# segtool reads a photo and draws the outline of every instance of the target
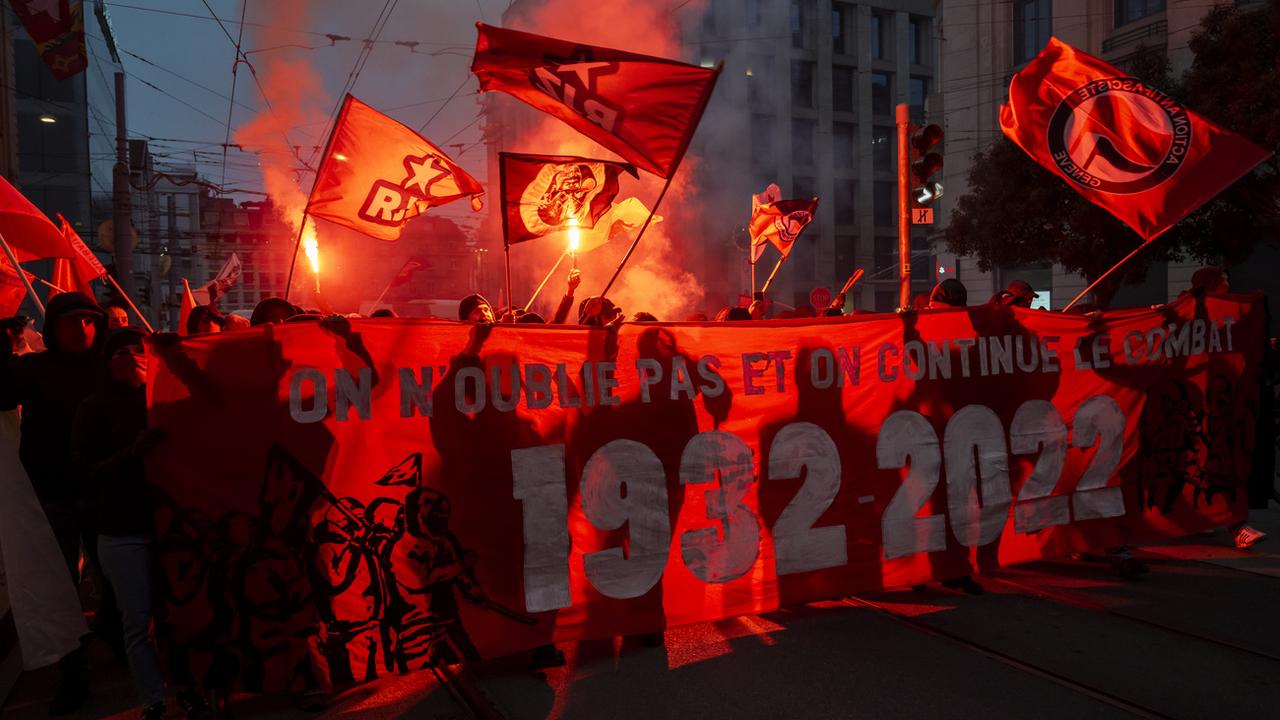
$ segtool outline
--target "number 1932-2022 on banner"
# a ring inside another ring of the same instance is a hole
[[[890,415],[881,426],[876,449],[878,469],[907,469],[904,480],[882,514],[882,545],[885,560],[947,549],[947,521],[955,538],[966,548],[980,547],[999,539],[1013,504],[1015,532],[1025,534],[1077,520],[1117,517],[1125,513],[1122,488],[1107,485],[1122,457],[1126,419],[1118,404],[1108,395],[1094,395],[1076,409],[1071,432],[1052,402],[1029,399],[1016,412],[1007,435],[997,414],[985,405],[965,405],[948,420],[941,442],[927,417],[905,409]],[[605,533],[628,527],[628,548],[614,547],[584,554],[584,573],[593,587],[608,598],[639,598],[655,586],[664,573],[672,538],[665,471],[657,455],[642,443],[618,438],[596,449],[583,468],[580,493],[583,515],[592,526]],[[707,583],[725,583],[741,577],[755,564],[760,550],[761,521],[745,500],[757,477],[749,445],[731,433],[715,430],[696,434],[683,449],[678,473],[681,486],[718,484],[706,492],[707,517],[720,525],[684,531],[679,538],[682,560],[693,575]],[[845,525],[813,527],[839,493],[842,473],[839,453],[830,435],[813,423],[795,422],[783,427],[771,441],[768,480],[805,479],[771,529],[777,576],[841,566],[847,563]],[[537,613],[571,605],[565,447],[559,444],[512,450],[514,497],[522,502],[526,610]],[[1071,494],[1054,494],[1065,465],[1069,435],[1071,447],[1097,449]],[[1009,455],[1039,455],[1014,502],[1009,471]],[[917,516],[940,483],[945,465],[947,514]]]

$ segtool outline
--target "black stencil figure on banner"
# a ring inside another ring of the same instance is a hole
[[[1251,407],[1241,407],[1234,389],[1225,375],[1215,375],[1210,378],[1203,396],[1196,384],[1171,378],[1151,390],[1141,416],[1142,454],[1142,471],[1138,488],[1145,508],[1156,508],[1164,516],[1172,513],[1188,487],[1192,490],[1191,505],[1196,508],[1201,501],[1212,503],[1220,494],[1235,500],[1239,487],[1234,474],[1238,464],[1252,453],[1248,429],[1252,427]]]
[[[555,174],[537,205],[536,210],[539,219],[548,226],[557,227],[567,224],[571,219],[582,220],[581,215],[587,208],[589,196],[597,187],[597,183],[589,165],[581,164],[569,164],[564,166]]]

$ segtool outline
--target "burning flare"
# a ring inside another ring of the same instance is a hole
[[[313,222],[308,221],[304,229],[301,243],[305,254],[311,266],[313,273],[318,277],[320,271],[319,258],[318,242]]]
[[[568,219],[568,252],[575,256],[580,247],[580,238],[579,221],[576,216]]]

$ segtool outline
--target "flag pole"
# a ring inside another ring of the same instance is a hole
[[[284,300],[288,301],[290,292],[292,287],[292,281],[294,274],[298,254],[301,248],[300,244],[308,217],[308,213],[305,208],[299,225],[295,239],[295,247],[291,262],[284,293]]]
[[[43,317],[45,314],[45,307],[36,294],[32,285],[27,277],[26,272],[19,264],[10,246],[5,238],[0,233],[0,245],[17,275],[23,283],[30,297]]]
[[[605,297],[620,274],[624,266],[632,255],[650,224],[680,165],[708,104],[724,65],[722,60],[716,67],[712,80],[703,95],[693,117],[692,128],[683,139],[677,156],[660,194],[655,201],[647,219],[626,253],[600,296]]]
[[[776,274],[785,260],[787,256],[781,256],[761,289],[762,294],[767,291]]]
[[[553,275],[560,266],[568,253],[566,250],[560,257],[535,290],[532,296],[522,310],[527,313],[530,307]],[[576,262],[576,254],[575,259]]]
[[[121,287],[110,273],[104,273],[104,275],[111,284],[126,302],[131,310],[135,313],[149,333],[154,333],[154,329],[146,318],[138,309],[130,297]]]
[[[502,225],[504,248],[505,282],[506,292],[506,304],[510,306],[511,323],[515,323],[514,304],[514,298],[512,290],[508,215],[506,209],[507,190],[505,153],[499,153],[499,167],[502,216]]]
[[[1064,307],[1062,312],[1067,311],[1098,286],[1104,280],[1126,263],[1152,242],[1154,238],[1146,241],[1140,245],[1109,269]]]

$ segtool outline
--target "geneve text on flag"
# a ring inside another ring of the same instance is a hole
[[[60,224],[60,229],[68,248],[67,257],[58,259],[55,263],[55,284],[65,290],[76,290],[92,297],[93,293],[89,284],[91,280],[102,278],[107,275],[107,271],[98,258],[79,236],[72,225],[58,212],[57,217]]]
[[[665,178],[670,177],[686,150],[715,85],[719,70],[603,47],[587,45],[480,24],[472,71],[479,79],[481,91],[499,90],[559,119],[640,168]]]
[[[503,210],[505,215],[505,237],[507,244],[514,244],[571,228],[590,229],[610,208],[619,191],[618,175],[623,171],[637,177],[636,168],[627,164],[569,156],[529,155],[510,153],[500,153]]]
[[[411,129],[348,94],[335,125],[307,207],[307,213],[342,225],[379,239],[397,240],[406,221],[427,210],[467,196],[471,197],[473,209],[480,210],[483,191],[481,184],[455,163],[441,150]]]
[[[759,259],[757,248],[762,248],[766,242],[775,246],[784,258],[788,256],[797,238],[812,220],[819,200],[815,197],[810,200],[781,200],[758,205],[754,208],[749,229],[753,251],[753,259]]]
[[[1155,238],[1254,168],[1271,154],[1244,138],[1215,125],[1157,89],[1052,37],[1043,51],[1011,80],[1009,102],[1000,108],[1003,132],[1040,164],[1063,178],[1077,192],[1117,217],[1148,241]]]

